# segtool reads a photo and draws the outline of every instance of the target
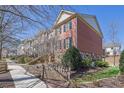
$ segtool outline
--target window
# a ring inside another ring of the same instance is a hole
[[[69,38],[66,38],[66,49],[70,48],[69,47]]]
[[[64,39],[64,50],[66,47],[66,39]]]
[[[61,26],[59,29],[59,33],[61,34]]]
[[[69,37],[69,48],[72,47],[72,39],[73,38]]]
[[[57,27],[56,32],[61,34],[61,27],[59,28],[58,29]]]
[[[64,40],[64,45],[65,43],[64,48],[68,49],[68,48],[72,47],[72,38],[70,37],[65,39]]]
[[[60,39],[59,43],[60,49],[62,48],[61,41]]]
[[[64,24],[63,28],[64,26],[64,32],[66,32],[66,25]]]
[[[69,25],[69,29],[72,29],[72,22],[70,20]]]

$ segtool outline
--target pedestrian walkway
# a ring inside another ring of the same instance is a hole
[[[15,63],[10,60],[7,60],[8,68],[10,71],[10,73],[14,81],[15,87],[18,88],[46,88],[50,86],[48,86],[42,81],[38,78],[37,78],[33,75],[27,72],[26,71],[24,68],[19,65]]]

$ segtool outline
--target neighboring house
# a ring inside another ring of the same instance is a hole
[[[9,49],[11,48],[3,48],[2,51],[2,57],[14,56],[17,55],[17,49],[13,47],[14,48]]]
[[[51,39],[52,32],[50,31],[46,32],[44,31],[40,31],[34,38],[29,40],[28,38],[28,40],[24,40],[18,47],[17,52],[18,50],[18,55],[24,55],[33,56],[46,55],[44,54],[48,53],[52,51],[51,48],[51,43],[52,43],[50,39]]]
[[[11,48],[10,50],[9,48],[8,55],[9,56],[16,56],[17,54],[17,49],[15,48]]]
[[[24,40],[24,42],[23,40],[19,46],[18,45],[17,51],[17,55],[32,55],[33,53],[33,47],[31,45],[33,40]]]
[[[7,57],[8,55],[8,49],[7,48],[3,48],[2,51],[2,57]]]
[[[94,57],[97,58],[101,58],[102,54],[102,40],[103,36],[99,26],[98,22],[96,18],[96,16],[84,14],[79,14],[74,12],[66,11],[62,10],[59,15],[53,27],[53,31],[54,31],[58,34],[54,36],[58,36],[57,50],[58,52],[62,52],[66,51],[69,47],[74,46],[79,49],[82,55],[85,56],[89,55]]]
[[[118,55],[116,56],[120,55],[121,51],[121,45],[119,43],[115,43],[115,44],[110,43],[104,46],[104,51],[106,56],[111,56]]]
[[[25,54],[24,49],[24,44],[20,44],[17,49],[17,55],[24,55]]]

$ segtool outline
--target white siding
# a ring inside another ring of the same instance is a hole
[[[57,24],[70,17],[71,15],[64,13],[60,16],[60,17],[58,21],[57,20]]]

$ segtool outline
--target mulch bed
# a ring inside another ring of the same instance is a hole
[[[59,80],[47,79],[48,80],[43,80],[46,84],[54,88],[64,88],[68,87],[68,83],[67,82],[63,80]],[[29,70],[27,71],[32,74],[41,79],[41,76],[40,78],[42,71],[40,68],[38,71],[37,66],[38,65],[21,65],[25,70]]]
[[[80,84],[79,87],[82,88],[124,88],[124,76],[122,75],[120,75],[120,76],[108,78],[97,81],[96,81],[89,83]]]
[[[8,72],[0,74],[0,88],[15,88],[14,82],[9,71]]]
[[[39,77],[41,74],[41,69],[39,68],[38,70],[37,65],[19,65],[21,66],[28,72],[32,74],[37,77]]]
[[[89,83],[85,83],[77,85],[78,88],[100,88],[98,87],[103,88],[124,88],[124,76],[119,76],[115,77],[104,79],[97,81],[96,81]],[[47,84],[54,88],[63,88],[72,87],[67,85],[69,84],[68,83],[64,81],[56,80],[44,80],[46,84]],[[28,68],[29,68],[29,65],[28,66],[26,65],[21,66],[24,67],[26,69],[28,69],[28,73],[29,72],[32,74],[36,76],[40,76],[41,71],[37,71],[36,69],[33,68],[37,68],[35,65],[31,66],[29,70]],[[102,69],[99,68],[95,69],[91,69],[87,71],[84,71],[88,73],[93,73],[104,69],[105,68]],[[75,73],[78,75],[83,74],[81,73]],[[72,77],[77,77],[75,75]],[[73,85],[71,86],[73,87]]]

